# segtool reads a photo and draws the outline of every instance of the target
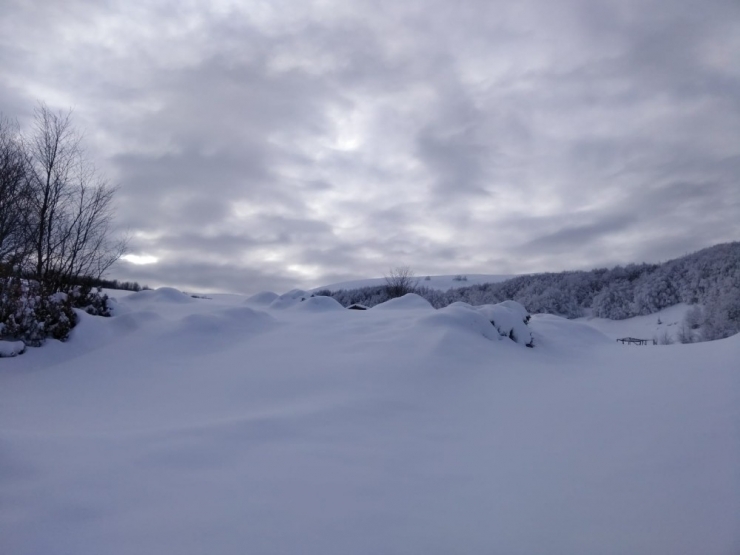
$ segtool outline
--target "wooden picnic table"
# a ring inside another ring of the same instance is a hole
[[[647,345],[650,340],[630,337],[625,337],[627,338],[620,338],[616,339],[617,342],[621,342],[623,344]]]

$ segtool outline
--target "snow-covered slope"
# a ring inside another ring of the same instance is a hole
[[[678,333],[687,311],[692,307],[688,305],[681,303],[649,315],[638,316],[622,320],[613,320],[605,318],[597,318],[593,317],[579,318],[573,321],[586,323],[614,339],[628,337],[662,340],[666,337],[672,341],[676,341]]]
[[[469,274],[460,274],[458,275],[422,276],[416,276],[419,286],[445,291],[449,289],[455,289],[477,284],[488,283],[496,283],[515,277],[511,275]],[[328,290],[335,291],[342,289],[348,290],[371,286],[380,286],[386,284],[386,278],[371,278],[359,280],[341,282],[315,288],[312,291]]]
[[[740,494],[737,424],[740,420],[740,336],[709,343],[638,348],[623,347],[588,325],[552,316],[534,316],[529,324],[536,344],[532,350],[499,335],[480,312],[460,305],[437,311],[413,298],[365,311],[344,310],[325,300],[288,302],[289,296],[262,295],[247,302],[237,295],[206,299],[183,298],[170,289],[122,298],[114,318],[84,316],[67,344],[53,342],[14,358],[0,358],[0,552],[11,554],[311,554],[504,554],[730,554],[739,552]]]

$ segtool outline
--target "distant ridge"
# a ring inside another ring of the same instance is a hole
[[[517,276],[509,274],[507,275],[491,274],[458,274],[454,275],[432,275],[428,276],[424,275],[416,276],[419,281],[419,285],[431,289],[446,291],[451,288],[460,288],[467,287],[471,285],[489,283],[496,283],[508,280]],[[385,278],[381,277],[349,281],[336,283],[315,288],[311,290],[313,292],[323,290],[337,291],[340,290],[356,289],[364,287],[375,287],[385,285]]]

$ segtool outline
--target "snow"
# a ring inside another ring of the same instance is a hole
[[[423,553],[684,554],[727,555],[740,552],[740,441],[736,433],[740,415],[740,336],[699,344],[633,348],[622,346],[587,323],[534,314],[528,325],[536,346],[531,350],[501,335],[488,321],[485,311],[459,303],[437,311],[411,295],[364,311],[342,310],[325,298],[295,291],[282,296],[192,298],[170,289],[121,296],[114,318],[101,318],[78,312],[80,321],[67,343],[52,342],[0,363],[0,553],[19,555],[64,553],[87,554],[388,554]],[[521,321],[523,313],[509,303],[507,309]]]
[[[137,303],[164,303],[181,304],[194,302],[193,298],[178,290],[170,287],[162,287],[155,290],[144,290],[125,296],[122,300],[128,303],[132,302]]]
[[[481,314],[498,330],[499,334],[505,337],[510,337],[519,343],[526,345],[531,344],[532,340],[532,336],[529,328],[526,323],[529,319],[530,315],[522,305],[514,301],[509,300],[495,305],[484,305],[474,308]]]
[[[26,347],[24,342],[20,341],[0,341],[0,357],[13,357],[23,353]]]
[[[310,297],[310,293],[299,289],[295,289],[277,297],[270,303],[269,307],[273,309],[283,309],[292,307]]]
[[[391,310],[435,310],[427,300],[416,294],[412,293],[409,293],[400,297],[388,300],[373,307],[372,310],[380,311]]]
[[[267,306],[271,304],[274,300],[278,298],[278,294],[270,291],[264,291],[251,296],[244,303],[257,306]]]
[[[346,310],[340,303],[331,297],[324,296],[308,297],[304,301],[294,305],[296,310],[308,312],[342,311]]]

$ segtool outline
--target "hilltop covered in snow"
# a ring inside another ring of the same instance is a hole
[[[413,279],[422,287],[440,291],[446,291],[450,289],[458,289],[480,284],[497,283],[511,279],[514,275],[484,274],[457,274],[453,275],[437,275],[415,276]],[[386,283],[386,278],[382,277],[340,282],[322,286],[312,289],[311,292],[323,291],[327,290],[331,291],[348,290],[369,287],[383,287]]]

